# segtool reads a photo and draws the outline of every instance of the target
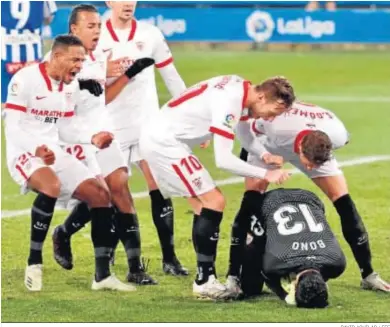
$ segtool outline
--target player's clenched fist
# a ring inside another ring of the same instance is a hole
[[[102,149],[107,148],[112,142],[114,138],[113,134],[109,132],[100,132],[94,135],[93,135],[91,143],[95,145],[97,148]]]
[[[35,152],[35,156],[41,158],[46,165],[50,165],[54,164],[55,160],[55,156],[54,152],[49,149],[46,145],[42,145],[38,147],[37,147]]]
[[[268,165],[272,165],[276,167],[277,168],[281,168],[283,165],[284,161],[283,157],[276,155],[274,155],[270,153],[265,153],[262,158],[264,162]]]
[[[269,182],[270,183],[275,183],[279,185],[283,183],[289,179],[290,175],[287,171],[281,169],[277,169],[275,170],[268,170],[265,176],[265,180]]]

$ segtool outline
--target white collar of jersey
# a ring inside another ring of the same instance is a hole
[[[119,39],[114,29],[110,18],[106,22],[106,26],[108,31],[112,38],[115,42],[119,42]],[[129,41],[133,40],[136,30],[137,26],[137,21],[133,18],[131,22],[131,26],[128,38],[128,42]]]

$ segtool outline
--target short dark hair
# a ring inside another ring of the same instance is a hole
[[[311,270],[306,272],[300,277],[296,286],[295,297],[297,307],[306,308],[324,308],[328,306],[328,292],[326,283],[323,278],[319,271],[315,270]]]
[[[75,36],[66,34],[67,35],[58,35],[54,40],[52,47],[52,51],[60,47],[67,48],[71,46],[79,46],[83,47],[83,44],[79,38]]]
[[[268,79],[264,81],[259,85],[256,86],[256,91],[262,91],[269,100],[282,100],[286,107],[290,107],[295,100],[296,99],[293,88],[291,84],[285,77],[281,76],[277,76]]]
[[[303,155],[312,163],[316,165],[321,165],[327,161],[331,159],[332,151],[332,143],[328,135],[321,131],[317,130],[311,132],[304,136],[301,143],[301,147]]]
[[[71,25],[73,25],[77,24],[79,12],[88,12],[99,13],[96,7],[92,5],[88,4],[79,4],[81,5],[74,6],[69,17],[68,27],[69,29],[69,33],[71,33]]]

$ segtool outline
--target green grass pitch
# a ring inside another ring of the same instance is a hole
[[[314,190],[325,202],[329,221],[347,256],[347,269],[339,279],[330,282],[330,307],[323,310],[308,310],[289,308],[273,295],[269,293],[258,299],[233,303],[218,303],[198,301],[192,297],[192,283],[195,270],[195,257],[191,241],[192,216],[184,199],[175,199],[175,239],[177,252],[181,261],[192,271],[189,278],[176,278],[163,275],[161,267],[161,255],[156,232],[151,217],[149,199],[136,199],[136,205],[141,226],[143,255],[151,259],[150,272],[159,282],[159,286],[139,287],[136,293],[126,294],[107,292],[94,293],[90,290],[93,271],[93,251],[89,235],[89,226],[73,237],[73,244],[75,267],[72,271],[64,271],[53,260],[50,236],[44,246],[44,290],[39,293],[30,293],[24,288],[23,279],[28,252],[30,223],[28,215],[2,219],[2,278],[2,322],[293,322],[345,322],[390,321],[390,296],[360,290],[360,275],[349,248],[343,239],[338,216],[329,201],[302,175],[294,175],[286,186]],[[221,74],[239,74],[255,83],[273,75],[283,75],[291,79],[300,98],[323,106],[335,112],[345,123],[351,134],[351,143],[336,154],[340,161],[376,155],[390,155],[390,57],[389,53],[313,52],[309,53],[207,52],[174,51],[176,65],[187,85]],[[384,279],[390,280],[390,161],[379,161],[372,163],[347,167],[343,169],[349,182],[350,192],[355,200],[369,232],[374,266]],[[241,200],[244,185],[236,184],[221,187],[228,203],[221,229],[217,265],[220,278],[224,281],[228,260],[230,227]],[[6,166],[4,142],[3,137],[2,158],[2,211],[28,209],[34,196],[18,196],[18,187],[10,178]],[[216,170],[211,147],[206,150],[195,151],[215,179],[229,178],[229,174]],[[118,251],[114,271],[122,280],[126,277],[126,267],[125,253],[121,247]],[[133,192],[145,191],[146,187],[139,173],[134,169],[130,185]],[[65,218],[66,212],[60,211],[55,214],[50,231]],[[158,77],[161,102],[168,100],[168,93]]]

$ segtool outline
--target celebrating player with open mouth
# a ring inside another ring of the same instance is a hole
[[[50,57],[48,61],[21,69],[10,81],[5,112],[5,131],[7,151],[7,163],[12,178],[21,186],[23,191],[30,189],[38,194],[33,204],[31,214],[31,230],[30,251],[25,276],[25,286],[31,291],[40,291],[42,287],[42,252],[43,244],[50,226],[56,202],[60,196],[77,199],[88,204],[92,223],[91,236],[95,251],[95,276],[93,287],[96,283],[96,276],[109,280],[114,284],[130,289],[129,285],[123,284],[110,273],[109,261],[101,260],[99,253],[111,246],[112,212],[109,193],[86,166],[60,147],[60,142],[83,144],[91,144],[100,149],[108,147],[114,138],[110,132],[98,132],[89,126],[77,124],[74,118],[74,96],[86,87],[75,78],[80,71],[85,57],[85,50],[81,41],[76,37],[68,35],[57,36],[53,44]]]
[[[141,262],[141,245],[138,221],[131,199],[128,184],[128,167],[118,144],[115,139],[110,146],[103,150],[93,149],[88,145],[78,144],[65,144],[66,150],[85,163],[88,167],[110,191],[111,200],[114,207],[113,214],[116,221],[116,232],[123,244],[126,252],[129,271],[127,277],[128,282],[144,285],[157,283],[146,272]],[[96,8],[90,5],[81,5],[73,8],[69,21],[69,26],[71,34],[79,37],[88,53],[78,77],[83,87],[88,89],[80,91],[75,101],[75,112],[79,123],[95,130],[113,130],[106,113],[104,90],[107,70],[107,56],[100,50],[96,50],[101,28],[100,16]],[[70,243],[71,236],[83,227],[83,225],[91,219],[90,211],[87,203],[78,203],[64,223],[56,228],[53,237],[55,259],[64,269],[73,269],[73,258]],[[116,81],[106,88],[106,92],[120,92],[135,75],[155,62],[150,58],[140,58],[130,67],[125,70]],[[109,277],[107,272],[101,271],[95,278],[94,289],[118,289],[128,291],[131,286],[120,283],[113,283],[113,279]],[[99,262],[108,262],[113,250],[114,242],[110,246],[102,247],[96,253]]]

